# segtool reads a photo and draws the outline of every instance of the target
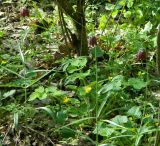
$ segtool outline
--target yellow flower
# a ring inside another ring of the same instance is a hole
[[[109,76],[108,79],[110,81],[111,81],[113,77]]]
[[[139,71],[137,75],[139,76],[143,76],[145,74],[143,72]]]
[[[158,121],[157,123],[155,123],[156,126],[160,126],[159,125]]]
[[[3,65],[7,63],[6,61],[1,61],[1,65]]]
[[[145,114],[146,119],[147,118],[151,116],[149,114]]]
[[[69,99],[68,97],[64,97],[63,100],[64,103],[66,103],[70,100]]]
[[[129,120],[132,121],[134,119],[131,117],[129,117]]]
[[[91,92],[92,88],[90,86],[86,86],[84,89],[86,93],[87,93]]]

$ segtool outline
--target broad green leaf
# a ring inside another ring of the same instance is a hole
[[[14,95],[16,91],[17,90],[11,90],[3,94],[3,97],[6,98]]]
[[[133,4],[134,0],[128,0],[127,3],[127,7],[130,8],[134,5]]]
[[[42,100],[47,98],[47,93],[43,93],[40,97],[39,95],[39,99]]]
[[[51,86],[49,87],[44,90],[48,93],[54,93],[57,89],[57,87],[53,86]]]
[[[65,59],[62,64],[63,70],[64,71],[69,71],[67,72],[72,73],[81,69],[85,66],[87,62],[87,58],[83,56],[80,57],[71,59],[66,59],[68,60]]]
[[[109,137],[115,130],[112,128],[107,128],[109,127],[105,128],[102,128],[98,133],[99,135]]]
[[[106,10],[110,11],[114,9],[115,5],[107,3],[105,7]]]
[[[99,93],[102,93],[100,92],[105,93],[109,91],[112,90],[116,91],[121,90],[121,88],[123,81],[124,77],[121,75],[117,75],[119,76],[114,77],[111,82],[112,83],[108,83],[103,86],[99,91]]]
[[[112,119],[113,123],[114,121],[115,123],[120,125],[128,122],[128,120],[127,116],[124,116],[118,115]]]
[[[126,0],[120,0],[119,5],[124,6],[126,2]]]
[[[90,70],[86,71],[88,72],[82,73],[75,73],[67,77],[66,80],[65,84],[68,84],[69,82],[73,82],[77,79],[81,79],[80,80],[85,78],[90,75]]]
[[[27,101],[32,101],[38,98],[39,98],[40,94],[38,92],[34,92],[29,96],[29,100]]]
[[[133,106],[132,108],[128,110],[127,114],[130,116],[137,117],[135,118],[140,118],[142,114],[140,110],[140,107],[138,106]]]
[[[143,16],[143,11],[141,9],[137,9],[136,12],[136,18],[141,19]]]
[[[110,120],[103,120],[103,121],[108,123],[113,126],[118,127],[123,129],[127,129],[127,128],[121,125],[114,122]]]
[[[94,47],[91,51],[92,56],[95,57],[102,57],[104,55],[104,51],[102,51],[102,49],[98,47]]]
[[[106,136],[107,137],[111,135],[115,130],[112,128],[106,126],[103,122],[99,122],[95,129],[94,129],[93,133],[96,134],[103,136]]]
[[[43,88],[45,87],[42,86],[38,87],[35,91],[35,92],[42,93],[46,90]]]
[[[130,12],[132,11],[126,11],[124,14],[125,19],[126,18],[130,18],[132,13]]]
[[[71,63],[72,66],[82,67],[86,65],[87,61],[87,58],[85,57],[80,57],[73,59],[73,61]]]
[[[99,29],[104,29],[106,27],[107,17],[106,15],[102,15],[100,18],[99,23]]]
[[[57,89],[57,91],[56,89],[54,93],[53,91],[50,95],[56,97],[61,97],[67,94],[63,91]]]
[[[151,22],[150,21],[146,24],[145,25],[145,26],[142,32],[150,32],[152,28],[152,26],[153,26]]]
[[[130,78],[128,81],[128,83],[131,87],[132,85],[134,89],[139,90],[147,86],[147,82],[145,82],[142,80],[138,78]]]
[[[112,17],[115,18],[117,15],[119,11],[118,10],[114,10],[112,13]]]

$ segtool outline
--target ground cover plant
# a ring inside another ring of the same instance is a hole
[[[140,1],[134,0],[62,0],[8,0],[4,0],[0,2],[0,67],[0,145],[5,146],[50,146],[141,146],[159,146],[160,142],[160,89],[160,74],[159,76],[160,58],[160,26],[158,26],[160,18],[159,0],[144,0]]]

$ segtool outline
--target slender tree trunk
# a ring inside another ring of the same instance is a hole
[[[87,56],[88,54],[88,44],[87,39],[86,28],[85,15],[83,11],[81,12],[83,13],[78,13],[77,20],[78,21],[74,22],[76,28],[78,40],[79,40],[77,45],[78,49],[78,55]]]
[[[57,4],[62,10],[66,15],[71,16],[69,17],[73,20],[74,26],[75,26],[78,40],[76,46],[77,51],[78,55],[87,56],[88,54],[88,46],[86,30],[85,12],[84,8],[85,6],[85,0],[76,0],[77,4],[77,6],[76,10],[74,10],[71,4],[68,0],[54,0],[55,4]]]

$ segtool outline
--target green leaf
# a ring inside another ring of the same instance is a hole
[[[118,115],[112,119],[112,123],[113,122],[120,125],[128,122],[128,120],[127,116],[124,116]]]
[[[102,135],[100,136],[105,136],[109,137],[115,130],[112,128],[107,128],[109,127],[105,128],[102,128],[99,132],[98,134]]]
[[[45,93],[43,93],[40,97],[39,95],[39,99],[42,100],[47,98],[47,94]]]
[[[14,128],[17,129],[18,127],[18,121],[19,117],[18,119],[19,115],[17,111],[15,114],[14,112]]]
[[[45,87],[42,86],[38,87],[35,91],[35,92],[42,93],[46,90],[43,88]]]
[[[87,62],[87,58],[85,57],[80,57],[73,59],[73,61],[71,63],[72,66],[81,67],[85,66]]]
[[[143,16],[143,11],[141,9],[137,9],[136,12],[136,17],[137,19],[141,19]]]
[[[121,75],[117,75],[119,76],[114,77],[111,82],[112,83],[108,83],[103,86],[99,91],[99,93],[102,93],[100,92],[105,93],[111,90],[117,91],[121,90],[121,88],[123,81],[124,77]]]
[[[75,137],[76,135],[76,133],[74,132],[75,131],[67,127],[65,127],[61,129],[60,132],[62,135],[62,137],[66,138]]]
[[[73,82],[77,79],[81,79],[80,80],[85,78],[90,75],[90,70],[86,71],[88,72],[82,73],[75,73],[71,75],[66,78],[65,84],[66,86],[69,82]]]
[[[29,100],[27,101],[32,101],[38,98],[39,98],[40,94],[38,92],[34,92],[29,96]]]
[[[134,0],[128,0],[127,3],[127,7],[130,8],[134,5],[133,4]]]
[[[112,17],[115,18],[117,15],[119,11],[118,10],[114,10],[112,13]]]
[[[67,71],[66,70],[70,73],[72,73],[81,69],[85,66],[87,62],[87,58],[83,56],[82,56],[75,58],[71,59],[67,59],[63,60],[62,67],[63,67],[63,71]]]
[[[4,32],[2,31],[0,31],[0,38],[4,36]]]
[[[137,118],[141,118],[142,112],[141,114],[140,107],[138,106],[133,106],[132,108],[128,110],[127,114],[130,116],[136,117]]]
[[[47,112],[51,117],[54,123],[55,121],[55,113],[53,113],[53,112],[50,108],[46,107],[40,107],[36,109],[41,109]]]
[[[93,47],[95,48],[91,49],[91,53],[93,57],[102,57],[104,54],[104,52],[101,48],[97,47]]]
[[[13,96],[15,94],[16,90],[11,90],[3,94],[3,96],[4,98],[2,99]]]
[[[107,19],[106,15],[102,15],[100,18],[99,23],[99,29],[104,29],[106,26]]]
[[[42,100],[47,98],[47,94],[44,87],[42,86],[41,86],[36,89],[35,90],[30,96],[28,101],[32,101],[38,98],[38,99]]]
[[[114,9],[115,5],[107,3],[105,7],[106,10],[110,11]]]
[[[150,21],[146,24],[145,25],[145,26],[142,32],[150,32],[152,28],[152,26],[153,26],[151,22]]]
[[[56,91],[52,93],[49,95],[56,97],[61,97],[67,94],[63,91],[59,90],[54,90]]]
[[[110,137],[108,136],[112,136],[111,135],[115,130],[112,128],[107,127],[103,122],[99,122],[95,129],[94,129],[93,133],[96,134],[103,136]]]
[[[63,125],[65,122],[67,118],[66,112],[65,114],[63,111],[60,111],[56,113],[56,123],[59,124]]]
[[[130,18],[132,14],[131,11],[126,11],[124,14],[125,19],[126,18]]]
[[[54,93],[57,89],[57,87],[53,86],[51,86],[49,87],[44,90],[48,93]]]
[[[119,5],[124,6],[126,2],[126,0],[120,0]]]
[[[147,82],[145,82],[142,80],[138,78],[130,78],[128,81],[128,83],[131,87],[132,85],[134,89],[139,90],[147,86]]]

